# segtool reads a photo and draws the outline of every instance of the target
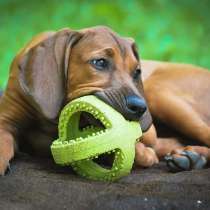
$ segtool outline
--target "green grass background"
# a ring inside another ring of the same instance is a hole
[[[34,35],[42,31],[51,30],[56,30],[65,27],[69,27],[76,29],[97,25],[105,25],[109,26],[122,35],[134,37],[139,47],[141,56],[146,59],[152,59],[191,63],[210,68],[210,1],[206,0],[125,0],[113,0],[109,1],[91,0],[33,0],[0,0],[0,88],[5,87],[7,81],[10,63],[18,50]]]

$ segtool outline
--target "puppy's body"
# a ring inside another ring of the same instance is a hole
[[[202,68],[187,64],[175,64],[163,62],[143,61],[142,66],[146,73],[143,72],[142,77],[144,84],[145,96],[147,100],[150,112],[152,113],[153,117],[169,128],[173,128],[173,130],[168,129],[168,131],[164,130],[167,134],[159,132],[160,136],[165,136],[165,138],[155,138],[156,134],[152,125],[150,129],[145,135],[144,143],[149,146],[153,145],[159,158],[166,155],[168,153],[174,153],[172,157],[179,169],[187,168],[187,163],[184,167],[183,164],[188,157],[181,157],[180,153],[184,150],[191,151],[195,151],[205,156],[209,161],[210,155],[210,150],[203,145],[210,147],[210,114],[208,109],[210,98],[208,93],[210,89],[210,74],[207,69]],[[183,142],[188,145],[194,144],[193,140],[197,141],[197,145],[201,145],[203,146],[191,146],[185,147],[180,143]],[[154,162],[154,156],[151,162],[151,154],[149,159],[152,165]],[[139,149],[139,152],[142,148],[142,144]],[[143,156],[142,159],[144,161]]]
[[[196,151],[200,158],[210,159],[209,147],[210,143],[210,113],[208,109],[210,97],[208,93],[210,89],[210,74],[206,69],[184,64],[174,64],[152,61],[141,61],[140,65],[134,42],[130,39],[121,38],[107,28],[99,27],[76,31],[66,29],[56,32],[43,33],[37,36],[20,51],[12,63],[7,87],[0,101],[0,173],[3,174],[7,167],[10,159],[14,156],[15,150],[19,147],[29,149],[38,154],[49,154],[49,147],[53,139],[57,137],[58,116],[62,107],[72,99],[88,94],[96,94],[100,98],[111,105],[123,114],[126,118],[135,120],[139,119],[132,114],[137,110],[129,110],[127,97],[134,95],[141,99],[145,97],[150,111],[143,111],[137,113],[144,131],[143,143],[136,144],[136,163],[142,166],[149,166],[157,163],[159,158],[175,150],[171,157],[174,161],[181,160],[180,164],[185,160],[185,156],[178,154],[185,149],[175,136],[171,135],[165,139],[157,137],[155,128],[151,123],[150,112],[157,119],[176,130],[180,134],[201,142],[208,147],[201,146],[197,147],[188,147],[187,150]],[[91,62],[95,59],[106,58],[110,63],[105,69],[99,69]],[[144,85],[144,92],[140,77],[136,80],[138,69],[142,68],[142,78]]]

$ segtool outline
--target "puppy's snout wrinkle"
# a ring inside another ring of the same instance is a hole
[[[130,96],[126,96],[126,101],[127,111],[126,109],[128,117],[131,120],[139,120],[142,115],[146,112],[147,108],[147,106],[145,100],[135,95],[128,95]]]
[[[110,105],[118,111],[128,120],[139,121],[143,115],[144,115],[147,110],[147,106],[146,101],[142,98],[134,94],[125,94],[121,93],[124,91],[109,91],[111,90],[108,91],[96,92],[94,95],[98,96],[97,97],[105,102]]]

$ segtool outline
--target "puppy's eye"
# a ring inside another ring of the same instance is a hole
[[[98,70],[102,71],[103,70],[107,70],[109,66],[109,64],[108,60],[107,60],[103,58],[98,58],[100,59],[94,59],[90,60],[90,64],[95,68]]]
[[[140,79],[141,73],[141,69],[139,68],[134,71],[132,77],[133,75],[133,80],[136,81],[138,81]]]

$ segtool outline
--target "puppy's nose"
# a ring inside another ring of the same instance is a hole
[[[135,95],[130,95],[126,97],[127,112],[128,116],[127,116],[129,120],[139,120],[142,115],[144,114],[147,109],[147,106],[145,100]]]

